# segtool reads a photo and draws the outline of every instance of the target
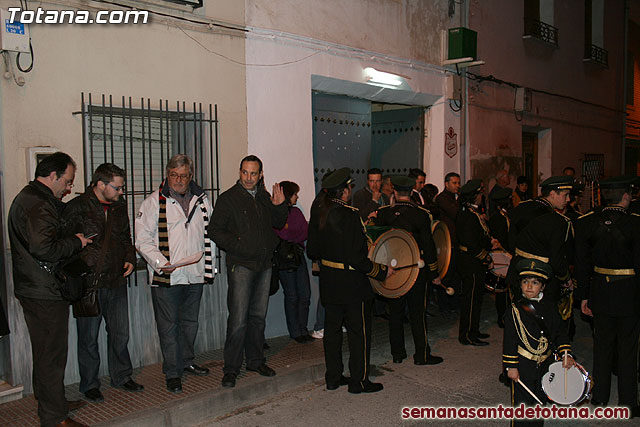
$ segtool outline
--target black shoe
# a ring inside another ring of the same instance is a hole
[[[477,338],[482,339],[486,339],[490,337],[490,334],[484,333],[478,333],[477,336]]]
[[[275,376],[276,372],[271,368],[264,363],[262,364],[256,368],[251,368],[247,367],[247,371],[256,372],[263,376],[270,377]]]
[[[348,385],[350,378],[345,376],[341,375],[340,381],[337,383],[327,383],[326,385],[326,389],[329,390],[335,390],[339,388],[341,386]]]
[[[87,390],[84,394],[86,400],[93,402],[99,403],[104,401],[104,397],[100,390],[97,388]],[[70,406],[69,404],[70,408],[69,410],[71,411],[71,404]]]
[[[312,340],[314,339],[307,335],[302,335],[292,338],[297,342],[301,344],[304,344],[309,342],[309,339]]]
[[[131,379],[130,380],[123,384],[119,386],[116,387],[127,391],[134,392],[140,392],[144,390],[144,386],[140,384],[137,383]]]
[[[377,392],[383,390],[383,385],[380,383],[375,383],[368,381],[363,385],[365,386],[360,386],[356,388],[354,388],[350,386],[348,390],[349,393],[357,394],[362,393],[372,393]]]
[[[407,356],[405,355],[403,356],[393,356],[393,363],[398,364],[402,363],[403,361]]]
[[[630,414],[630,418],[636,418],[640,417],[640,407],[638,406],[633,406],[631,409]]]
[[[419,360],[414,360],[414,364],[419,366],[424,365],[435,365],[443,362],[443,358],[439,356],[432,355],[428,355],[426,360],[425,361]]]
[[[166,386],[168,391],[174,393],[180,393],[182,392],[182,388],[181,379],[179,378],[171,378],[166,380]]]
[[[458,341],[463,345],[483,346],[485,346],[489,345],[489,343],[485,341],[482,341],[478,339],[466,340],[468,339],[462,339]]]
[[[593,406],[602,407],[606,406],[607,404],[606,402],[602,402],[594,399],[592,398],[590,401],[590,402]]]
[[[237,374],[229,373],[225,373],[223,376],[222,381],[221,383],[222,387],[229,388],[235,387]]]
[[[195,364],[190,365],[184,368],[184,372],[194,375],[199,376],[207,376],[209,373],[209,369],[204,367],[199,366]]]
[[[269,344],[266,342],[264,342],[263,347],[264,350],[267,350],[271,348]]]
[[[308,334],[310,333],[306,333],[303,337],[304,338],[306,342],[313,342],[314,340],[315,339]]]

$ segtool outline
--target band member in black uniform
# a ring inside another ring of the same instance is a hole
[[[369,363],[371,336],[371,307],[373,299],[373,292],[367,276],[383,281],[394,269],[370,261],[367,257],[368,250],[364,227],[357,209],[347,204],[351,194],[351,181],[349,168],[341,168],[322,179],[323,192],[314,202],[311,211],[307,249],[307,253],[311,259],[319,261],[320,267],[319,280],[321,301],[325,309],[324,347],[326,368],[325,376],[327,390],[335,390],[341,385],[348,385],[349,393],[376,392],[383,389],[383,385],[369,381]],[[342,349],[342,329],[343,322],[347,329],[350,357],[349,361],[350,379],[343,376]]]
[[[421,192],[426,182],[426,176],[425,172],[418,168],[412,168],[409,172],[408,177],[415,179],[415,184],[410,194],[410,199],[416,204],[420,206],[425,206],[426,202],[423,197]]]
[[[480,333],[479,326],[480,312],[484,290],[484,281],[487,269],[491,262],[489,251],[496,248],[499,244],[497,240],[491,238],[489,231],[483,217],[478,211],[478,204],[482,199],[482,179],[473,179],[460,188],[460,198],[462,206],[457,218],[456,227],[459,243],[460,255],[458,267],[463,280],[460,307],[459,342],[464,345],[485,346],[489,343],[480,339],[489,338],[488,334]]]
[[[512,197],[513,191],[509,188],[502,188],[497,190],[491,195],[492,203],[496,209],[496,213],[490,217],[488,224],[491,235],[498,240],[500,246],[504,251],[512,254],[509,249],[508,240],[508,236],[510,224],[510,220],[508,216],[508,211],[513,206],[512,201]],[[497,324],[503,329],[504,323],[503,319],[509,297],[509,292],[495,292],[495,304],[498,317]]]
[[[563,359],[563,367],[568,368],[575,364],[573,357],[568,353],[572,350],[565,329],[554,302],[549,300],[543,292],[545,285],[553,275],[553,269],[547,264],[535,259],[521,259],[515,266],[523,298],[511,305],[510,309],[505,315],[505,325],[503,345],[503,366],[507,371],[508,378],[511,379],[512,405],[516,407],[523,403],[527,406],[535,406],[537,402],[524,388],[522,383],[543,402],[547,400],[542,388],[542,377],[548,370],[549,366],[553,361],[552,352],[556,351]],[[542,420],[514,421],[511,425],[544,425]]]
[[[594,360],[593,371],[594,385],[592,403],[596,405],[607,405],[609,398],[614,351],[617,350],[618,388],[619,405],[630,407],[637,416],[637,366],[638,342],[640,331],[640,280],[638,274],[640,270],[640,215],[627,213],[631,198],[631,186],[633,179],[629,177],[619,177],[600,181],[600,187],[607,205],[578,218],[576,232],[576,278],[578,283],[577,296],[581,301],[581,312],[594,318]]]
[[[409,309],[409,316],[415,348],[414,359],[414,365],[431,365],[441,363],[443,359],[430,353],[427,336],[427,327],[425,315],[427,302],[427,283],[434,281],[439,283],[438,274],[437,253],[431,230],[432,217],[429,211],[410,201],[410,193],[415,184],[415,179],[405,176],[393,176],[391,179],[394,186],[396,205],[379,208],[375,224],[379,226],[390,226],[408,231],[415,238],[426,266],[422,268],[413,286],[406,294],[399,298],[391,298],[387,299],[390,314],[389,325],[389,337],[393,362],[400,363],[407,357],[405,346],[403,321],[406,303]]]
[[[570,190],[574,189],[574,179],[569,176],[550,177],[541,184],[542,196],[530,201],[523,202],[511,211],[511,227],[509,233],[509,241],[515,255],[511,262],[507,277],[507,282],[513,292],[514,298],[518,299],[520,290],[517,284],[517,275],[514,267],[521,258],[537,259],[551,265],[554,271],[554,276],[546,288],[547,297],[558,302],[561,296],[561,287],[571,288],[569,273],[569,264],[573,257],[573,227],[569,218],[560,213],[568,203]],[[571,312],[570,304],[565,310],[563,317],[567,319]]]

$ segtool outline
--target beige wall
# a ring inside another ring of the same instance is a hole
[[[440,64],[440,31],[454,24],[459,18],[457,14],[450,22],[447,12],[449,2],[445,0],[309,0],[246,0],[246,19],[247,25],[286,32],[334,43],[435,64]]]

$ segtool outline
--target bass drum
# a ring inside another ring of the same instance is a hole
[[[590,397],[592,382],[588,372],[581,365],[577,363],[572,367],[568,369],[563,369],[561,360],[553,363],[549,367],[549,371],[542,377],[542,389],[549,399],[558,404],[572,406],[577,405]]]
[[[369,250],[368,256],[371,261],[388,266],[392,264],[392,260],[396,260],[396,267],[413,266],[398,270],[388,279],[384,281],[379,281],[369,278],[374,291],[383,296],[389,298],[397,298],[402,296],[408,292],[414,284],[419,274],[419,269],[417,265],[420,259],[420,251],[416,241],[407,231],[400,229],[392,229],[379,235]]]
[[[437,252],[438,270],[440,280],[446,275],[449,269],[451,258],[451,247],[452,249],[450,233],[448,227],[444,222],[435,220],[432,225],[432,233]]]

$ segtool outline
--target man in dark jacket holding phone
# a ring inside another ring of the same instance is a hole
[[[129,340],[129,326],[127,284],[126,277],[133,271],[136,260],[135,249],[132,243],[126,202],[123,198],[125,182],[125,171],[112,163],[104,163],[97,167],[93,175],[91,184],[84,193],[69,202],[65,208],[64,215],[73,230],[93,237],[93,244],[86,247],[79,255],[93,269],[94,275],[91,279],[97,286],[97,298],[100,308],[100,315],[93,317],[77,317],[78,341],[78,361],[81,380],[79,389],[88,401],[100,402],[105,399],[100,390],[99,372],[100,358],[97,341],[101,323],[104,318],[108,335],[108,362],[111,385],[129,391],[143,391],[143,386],[130,379],[133,371],[127,344]]]
[[[63,262],[71,257],[92,241],[80,233],[74,235],[69,232],[61,215],[64,204],[59,200],[72,189],[77,165],[70,156],[60,151],[44,158],[36,167],[35,179],[22,189],[12,202],[8,218],[8,231],[12,253],[14,292],[22,307],[32,346],[34,395],[38,401],[38,415],[42,426],[53,426],[57,424],[83,426],[68,417],[69,405],[65,398],[64,381],[65,366],[67,362],[69,302],[62,297],[54,272]]]
[[[229,314],[224,352],[223,387],[234,387],[245,353],[247,370],[256,372],[264,376],[275,376],[275,371],[265,364],[264,357],[264,332],[271,277],[272,256],[279,241],[272,228],[280,229],[286,224],[288,209],[282,189],[275,183],[271,196],[264,187],[262,161],[256,156],[250,155],[241,160],[238,183],[220,195],[214,209],[209,229],[209,237],[222,249],[226,252],[226,262],[228,282],[228,294],[227,301]]]

